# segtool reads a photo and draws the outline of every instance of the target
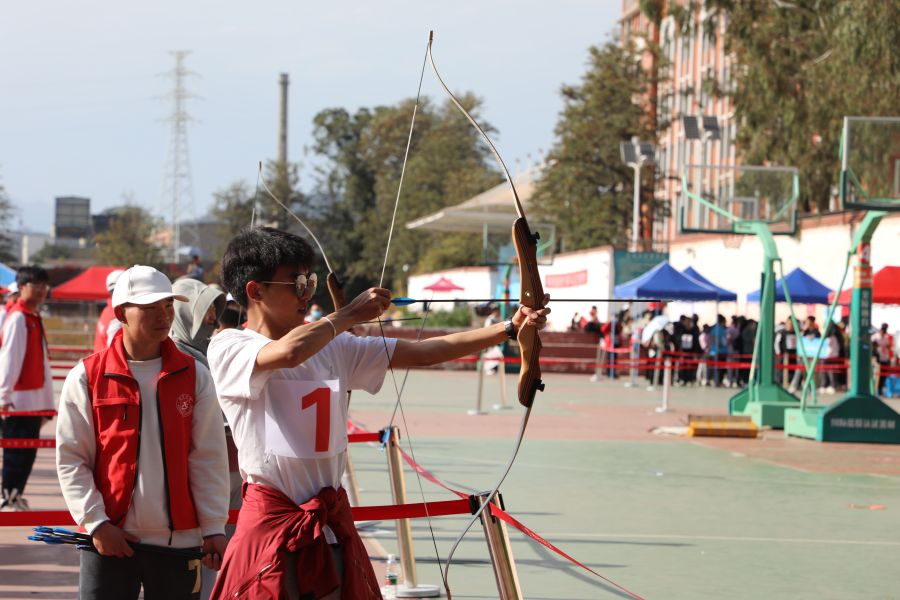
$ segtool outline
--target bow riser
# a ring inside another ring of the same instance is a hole
[[[538,270],[536,254],[538,235],[531,232],[525,217],[519,217],[514,222],[512,228],[512,237],[518,260],[520,271],[520,305],[536,310],[543,307],[544,293]],[[542,347],[539,334],[535,327],[523,325],[518,332],[517,339],[520,348],[521,362],[518,389],[519,402],[526,407],[531,407],[538,391],[543,391],[545,386],[542,382],[539,362],[540,352]]]

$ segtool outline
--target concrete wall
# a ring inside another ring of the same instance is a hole
[[[577,298],[596,299],[611,298],[614,278],[613,252],[611,247],[603,247],[555,255],[553,264],[539,267],[545,292],[551,295],[551,313],[548,326],[551,330],[560,331],[566,330],[576,313],[586,316],[592,305],[596,304],[600,320],[608,321],[617,306],[609,303],[582,302],[568,302],[552,303],[554,297],[558,298],[579,299]]]
[[[610,246],[568,253],[556,254],[552,264],[539,266],[545,292],[556,298],[578,298],[595,299],[612,297],[613,267],[613,252]],[[432,299],[432,292],[424,289],[443,276],[464,289],[457,291],[433,294],[435,299],[484,299],[496,297],[502,269],[486,267],[465,267],[415,275],[408,279],[408,296],[419,299]],[[548,327],[555,331],[563,331],[567,329],[575,313],[585,315],[593,304],[597,305],[600,320],[606,321],[614,310],[614,304],[588,302],[563,302],[553,305]],[[514,269],[512,276],[513,281],[512,300],[518,301],[518,272]],[[432,305],[432,310],[448,310],[453,307],[453,303],[436,303]]]
[[[496,286],[497,279],[496,272],[487,267],[463,267],[410,276],[407,283],[407,297],[419,299],[485,299],[491,298]],[[436,281],[442,276],[464,289],[458,291],[433,293],[425,288]],[[439,302],[431,305],[431,310],[451,310],[455,304],[448,302]]]

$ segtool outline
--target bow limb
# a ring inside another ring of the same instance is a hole
[[[312,231],[299,216],[280,200],[270,189],[262,176],[262,161],[259,164],[259,180],[269,197],[299,223],[313,240],[318,248],[329,272],[326,280],[327,288],[332,299],[335,311],[345,306],[345,293],[343,285],[331,265],[321,243]]]
[[[512,225],[512,237],[516,250],[521,276],[520,293],[520,305],[536,310],[544,307],[544,295],[537,264],[536,254],[538,235],[532,232],[527,222],[524,209],[508,169],[490,137],[454,95],[439,74],[432,54],[433,36],[430,32],[427,53],[434,75],[452,102],[478,131],[492,152],[507,180],[512,194],[514,206],[518,217]],[[538,330],[534,327],[523,324],[517,335],[522,360],[518,389],[518,401],[526,407],[514,448],[502,475],[452,546],[445,563],[443,584],[450,600],[451,596],[449,585],[449,568],[454,554],[463,538],[493,500],[510,471],[523,441],[536,392],[544,389],[539,364],[541,346]]]
[[[440,85],[451,101],[480,134],[490,149],[505,176],[511,191],[514,206],[518,217],[512,226],[512,237],[516,250],[521,276],[521,287],[520,304],[536,310],[544,307],[544,295],[537,264],[536,255],[538,234],[532,232],[528,224],[523,206],[514,183],[507,167],[495,145],[486,132],[455,96],[446,84],[437,69],[432,50],[433,30],[429,35],[427,54],[433,72]],[[540,378],[539,358],[541,346],[537,330],[532,327],[521,327],[517,339],[521,345],[522,367],[520,371],[518,395],[519,401],[523,406],[530,407],[537,391],[545,389]]]

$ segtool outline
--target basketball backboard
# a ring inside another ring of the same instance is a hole
[[[844,118],[841,140],[841,154],[840,194],[843,207],[849,209],[894,211],[900,210],[900,117],[868,117],[850,116]]]
[[[792,234],[796,229],[796,205],[799,195],[799,178],[797,169],[790,167],[687,165],[683,171],[679,210],[681,231],[731,234],[740,232],[734,226],[741,222],[765,222],[773,234]]]

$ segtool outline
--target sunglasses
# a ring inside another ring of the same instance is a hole
[[[306,274],[301,274],[297,276],[295,282],[262,281],[259,283],[286,285],[295,285],[295,291],[298,297],[310,299],[314,294],[317,286],[317,277],[315,273],[310,273]]]

